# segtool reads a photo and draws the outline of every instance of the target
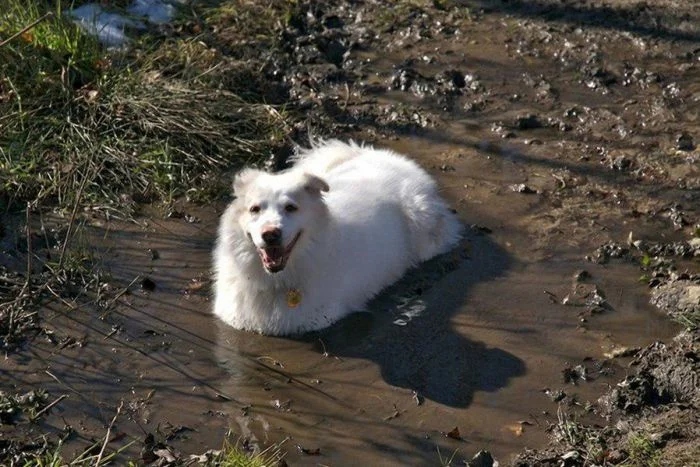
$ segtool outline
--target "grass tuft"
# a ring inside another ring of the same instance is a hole
[[[0,242],[13,238],[5,221],[26,212],[26,225],[18,227],[8,264],[0,263],[0,349],[10,352],[40,333],[53,340],[50,330],[41,328],[41,307],[54,299],[70,310],[86,300],[107,306],[116,292],[106,281],[89,246],[81,243],[85,211],[130,216],[139,202],[169,202],[181,197],[200,202],[210,201],[229,191],[229,171],[246,164],[258,164],[290,143],[291,117],[282,104],[289,99],[284,85],[265,75],[265,54],[274,48],[283,27],[293,17],[297,2],[229,0],[204,7],[202,2],[192,6],[194,18],[182,16],[157,37],[146,36],[133,40],[129,49],[110,52],[68,19],[64,10],[73,5],[42,0],[6,0],[0,27],[0,208]],[[60,441],[18,439],[3,444],[13,452],[14,465],[63,465]],[[282,456],[279,445],[253,456],[227,442],[222,450],[211,454],[208,465],[256,467],[275,464]],[[63,227],[55,242],[41,242],[39,232],[32,233],[33,216],[50,210],[62,211]],[[0,394],[0,418],[34,418],[44,413],[41,409],[20,405],[21,399]],[[92,458],[80,456],[70,464],[107,464],[118,452]]]
[[[661,452],[647,436],[641,434],[637,434],[630,437],[627,444],[628,458],[624,465],[626,467],[659,467]]]
[[[678,323],[683,326],[689,331],[695,331],[700,330],[700,310],[690,310],[688,311],[675,313],[671,315],[672,319]]]
[[[604,439],[598,430],[586,426],[574,419],[570,418],[560,405],[557,412],[558,422],[554,427],[552,433],[555,441],[562,445],[567,449],[576,453],[576,456],[583,461],[583,465],[595,464],[597,459],[600,459],[605,447]]]
[[[221,176],[224,171],[252,162],[258,162],[284,144],[288,127],[284,110],[269,105],[270,90],[260,85],[264,78],[250,63],[237,61],[208,46],[198,37],[145,38],[130,52],[108,52],[64,17],[58,8],[51,16],[0,48],[0,158],[0,197],[10,205],[28,203],[70,206],[75,200],[77,189],[85,179],[84,203],[115,210],[123,208],[125,200],[166,201],[185,195],[200,201],[209,200],[226,189],[227,181]],[[48,11],[47,4],[38,0],[30,0],[25,9],[23,1],[11,0],[8,17],[0,26],[0,37],[8,37],[20,31]]]
[[[281,448],[282,443],[273,445],[258,453],[254,454],[249,454],[239,447],[238,443],[233,444],[226,438],[222,449],[205,464],[206,466],[215,467],[268,467],[276,465],[284,458]]]

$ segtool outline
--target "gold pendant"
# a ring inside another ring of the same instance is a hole
[[[290,289],[287,293],[287,304],[289,308],[296,308],[301,302],[302,297],[301,292],[297,289]]]

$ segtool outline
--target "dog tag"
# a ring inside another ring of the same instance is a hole
[[[301,292],[297,289],[290,289],[287,293],[287,303],[288,307],[292,308],[296,308],[300,303],[302,298]]]

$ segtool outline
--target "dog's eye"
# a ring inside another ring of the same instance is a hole
[[[249,212],[255,214],[255,213],[259,213],[261,209],[259,205],[254,205],[249,208]]]
[[[295,205],[290,203],[285,206],[285,211],[289,213],[296,212],[298,209],[299,208]]]

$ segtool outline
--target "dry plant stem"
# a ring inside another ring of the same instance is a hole
[[[99,466],[107,444],[110,438],[111,430],[115,423],[117,418],[119,415],[123,406],[123,399],[117,408],[117,410],[107,429],[102,447],[99,453],[95,462],[95,466]]]
[[[53,379],[60,385],[68,389],[74,393],[81,397],[84,397],[84,395],[69,385],[69,384],[65,383],[53,374],[47,370],[46,369],[44,373],[51,377]]]
[[[32,254],[33,256],[31,236],[32,234],[31,230],[30,217],[30,203],[27,203],[26,212],[26,218],[27,240],[27,266],[26,279],[20,295],[24,295],[24,293],[28,288],[30,284],[31,279],[32,263]]]
[[[122,289],[106,304],[105,308],[107,309],[100,317],[100,319],[104,319],[110,312],[110,309],[115,302],[120,299],[123,295],[127,293],[130,287],[134,285],[138,281],[142,279],[140,275],[134,278],[127,286]]]
[[[57,268],[57,271],[60,271],[63,263],[65,252],[71,236],[75,220],[82,195],[85,186],[88,178],[89,178],[87,172],[82,180],[77,193],[71,216],[67,230],[64,242],[62,246],[61,252]]]
[[[2,47],[13,40],[30,30],[43,21],[54,15],[54,12],[48,12],[39,18],[8,38],[0,42],[0,47]]]
[[[64,399],[68,397],[68,395],[64,394],[63,394],[56,399],[41,410],[35,414],[32,418],[32,420],[36,420],[37,419],[46,412],[59,403]]]
[[[74,304],[69,302],[60,295],[59,293],[52,289],[48,282],[47,282],[38,290],[43,290],[44,287],[49,290],[50,293],[57,299],[67,307],[72,310],[75,310],[80,307]]]

